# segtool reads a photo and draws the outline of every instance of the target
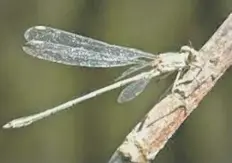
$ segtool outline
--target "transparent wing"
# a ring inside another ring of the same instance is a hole
[[[25,32],[24,36],[27,42],[23,48],[25,52],[38,58],[60,63],[71,65],[75,65],[91,67],[108,67],[123,66],[137,63],[145,59],[153,59],[154,55],[135,49],[118,46],[112,45],[99,41],[90,38],[67,32],[61,30],[43,26],[37,26],[30,28]]]
[[[129,68],[125,71],[116,79],[114,80],[116,81],[121,80],[121,79],[126,77],[130,75],[135,72],[147,67],[152,65],[152,63],[150,62],[143,62],[139,64],[137,64]]]
[[[89,67],[110,67],[123,66],[132,64],[136,64],[137,61],[135,60],[128,61],[112,59],[107,58],[102,55],[99,55],[94,52],[91,52],[85,49],[79,48],[74,48],[64,45],[59,44],[55,44],[48,42],[33,40],[31,40],[24,45],[23,50],[27,53],[40,59],[44,59],[50,61],[64,64],[69,65],[75,65]]]
[[[122,91],[119,96],[117,100],[120,104],[121,103],[127,102],[133,99],[139,95],[139,94],[143,92],[143,91],[146,87],[149,82],[150,82],[150,78],[143,78],[145,79],[141,79],[130,84],[122,90]]]

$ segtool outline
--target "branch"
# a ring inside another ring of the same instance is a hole
[[[211,90],[218,80],[232,64],[232,13],[229,16],[215,33],[198,52],[199,59],[197,65],[199,66],[191,66],[189,70],[183,75],[183,77],[177,86],[174,93],[167,95],[164,99],[154,106],[141,122],[139,122],[118,148],[110,159],[109,163],[117,163],[132,162],[147,163],[154,159],[158,153],[190,114],[199,104],[206,94]]]

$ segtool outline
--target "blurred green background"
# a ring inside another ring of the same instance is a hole
[[[115,78],[126,68],[96,69],[67,66],[36,59],[24,53],[21,48],[24,43],[23,33],[27,28],[37,25],[46,25],[77,33],[114,44],[137,48],[152,53],[171,51],[178,51],[181,46],[187,44],[191,41],[194,47],[198,50],[203,45],[232,11],[232,0],[226,0],[97,0],[0,0],[0,126],[14,118],[31,114],[50,108],[69,100],[112,83]],[[77,105],[70,110],[58,114],[21,129],[6,130],[0,129],[0,163],[103,163],[108,161],[111,155],[121,143],[133,127],[157,101],[159,97],[172,81],[173,76],[158,83],[152,82],[143,94],[131,102],[119,105],[116,100],[121,88],[107,93]],[[217,84],[216,86],[193,113],[158,155],[155,161],[157,163],[228,163],[232,162],[232,129],[231,110],[232,102],[231,98],[232,88],[232,72],[227,72]]]

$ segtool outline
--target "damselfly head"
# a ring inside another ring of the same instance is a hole
[[[196,61],[197,57],[197,53],[198,53],[195,49],[189,46],[182,46],[180,52],[183,53],[188,53],[187,59],[186,62],[189,63]]]

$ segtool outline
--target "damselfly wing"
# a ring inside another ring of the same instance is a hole
[[[118,79],[121,79],[135,72],[151,65],[156,56],[152,54],[141,51],[136,49],[113,45],[100,41],[61,30],[43,26],[36,26],[30,28],[25,32],[24,36],[27,41],[23,47],[23,49],[26,53],[38,58],[50,61],[64,64],[69,65],[89,67],[96,67],[103,68],[125,66],[130,65],[134,65],[124,72]],[[125,88],[121,93],[119,97],[119,101],[122,102],[130,101],[131,100],[143,91],[150,80],[148,79],[144,79],[140,81],[136,81]]]
[[[150,78],[144,78],[139,80],[138,80],[132,83],[131,83],[124,88],[120,94],[117,100],[120,103],[122,103],[132,100],[140,94],[141,94],[146,87],[150,81]]]
[[[107,43],[90,38],[71,33],[61,30],[48,27],[41,26],[37,26],[28,29],[25,33],[24,36],[27,41],[23,48],[25,52],[33,56],[50,61],[55,62],[71,65],[90,67],[113,67],[130,65],[135,64],[144,63],[144,60],[153,61],[154,55],[136,49],[107,44]]]

